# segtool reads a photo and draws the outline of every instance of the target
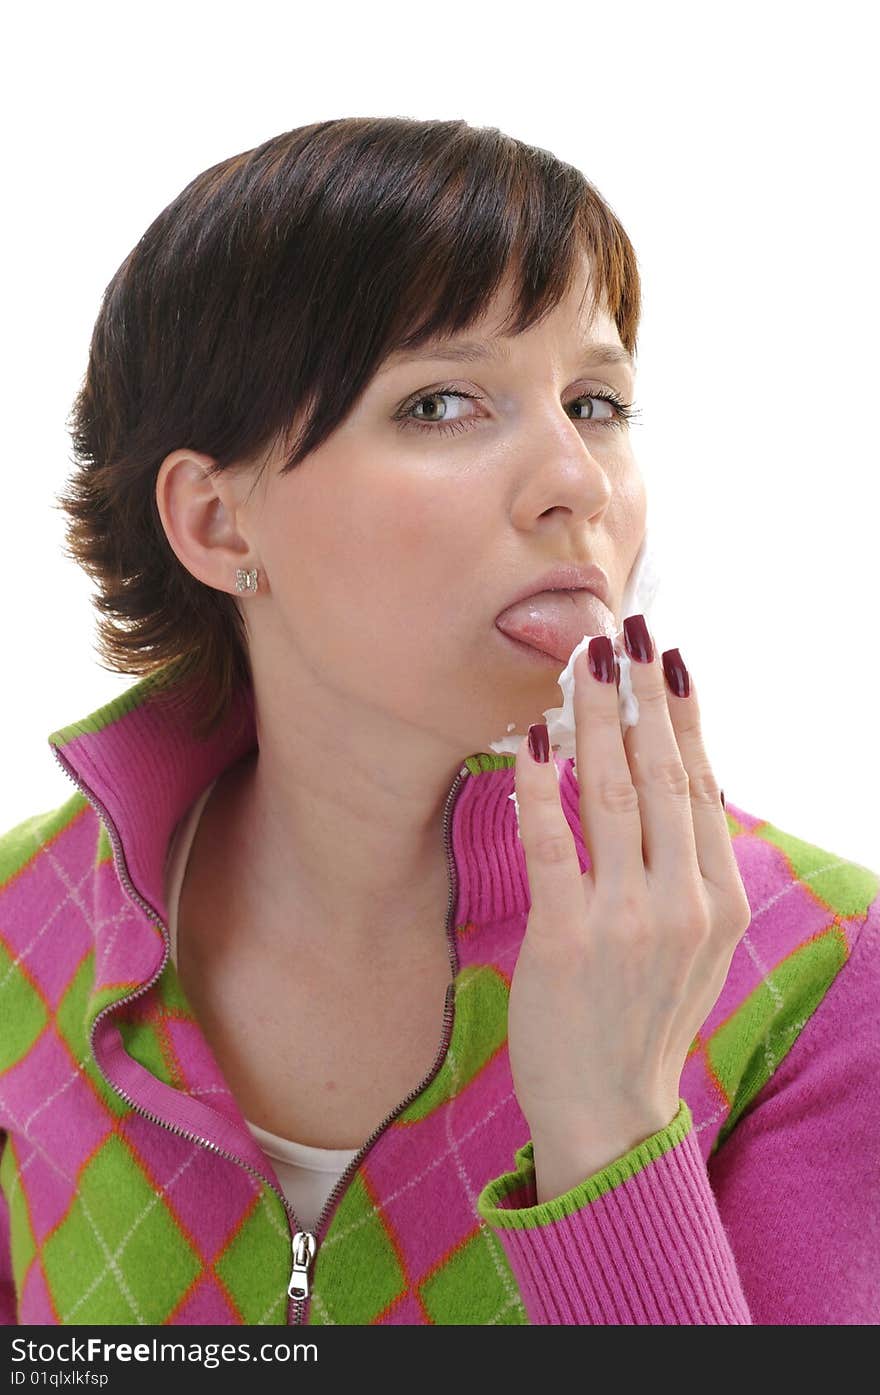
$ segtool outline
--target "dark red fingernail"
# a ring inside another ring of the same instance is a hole
[[[726,806],[724,792],[725,791],[721,790],[720,795],[722,806],[726,811]]]
[[[664,651],[662,655],[663,670],[668,684],[671,690],[677,697],[686,698],[690,691],[690,681],[688,671],[681,658],[678,648]]]
[[[609,683],[613,681],[615,676],[614,669],[615,660],[611,641],[605,634],[591,638],[588,648],[588,660],[591,673],[600,682]]]
[[[528,731],[528,745],[531,756],[537,763],[548,763],[550,755],[548,728],[546,723],[531,724]]]
[[[630,658],[642,663],[653,663],[654,654],[652,642],[649,634],[644,615],[638,614],[624,619],[624,636],[626,649]]]

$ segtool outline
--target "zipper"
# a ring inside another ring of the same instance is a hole
[[[435,1078],[446,1055],[454,1014],[454,984],[459,972],[458,950],[452,926],[454,907],[457,895],[457,872],[449,837],[450,813],[463,777],[468,774],[467,764],[461,766],[447,797],[443,819],[443,837],[449,877],[449,894],[446,919],[446,934],[453,979],[447,987],[444,1009],[442,1038],[437,1054],[426,1076],[381,1122],[350,1161],[328,1197],[317,1221],[314,1233],[305,1232],[305,1241],[297,1248],[298,1235],[294,1237],[294,1269],[288,1291],[294,1298],[295,1315],[293,1323],[304,1326],[304,1311],[310,1295],[308,1283],[310,1270],[319,1241],[323,1237],[328,1219],[367,1152],[383,1131]],[[302,1286],[293,1293],[296,1285]]]
[[[95,1018],[90,1031],[90,1050],[103,1079],[135,1111],[179,1136],[187,1138],[238,1164],[271,1188],[280,1201],[288,1218],[291,1235],[292,1262],[287,1291],[287,1325],[302,1325],[305,1307],[311,1295],[309,1282],[319,1239],[327,1218],[369,1149],[390,1122],[434,1079],[446,1054],[454,1012],[454,983],[459,971],[457,946],[452,928],[452,917],[457,891],[457,873],[449,838],[449,815],[463,777],[468,774],[467,764],[461,766],[447,797],[443,819],[443,837],[449,875],[449,894],[446,922],[446,932],[453,980],[447,987],[440,1048],[426,1077],[396,1107],[372,1133],[341,1175],[324,1205],[313,1232],[301,1229],[293,1207],[281,1189],[244,1159],[222,1148],[211,1140],[171,1123],[143,1107],[105,1074],[95,1053],[95,1034],[99,1023],[108,1013],[130,1003],[149,990],[159,979],[170,957],[170,932],[157,913],[138,892],[131,881],[117,829],[104,804],[74,773],[67,760],[53,744],[51,750],[63,771],[94,808],[107,831],[119,876],[127,895],[158,925],[164,940],[165,952],[157,970],[148,982],[102,1009]]]

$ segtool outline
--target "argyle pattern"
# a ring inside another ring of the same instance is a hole
[[[563,1196],[536,1205],[533,1147],[513,1090],[506,1044],[507,998],[528,914],[527,883],[511,800],[514,757],[479,754],[467,759],[450,829],[458,889],[454,930],[458,958],[451,1037],[433,1078],[376,1138],[319,1230],[306,1324],[523,1324],[531,1322],[749,1322],[769,1319],[772,1296],[743,1285],[732,1234],[745,1234],[740,1210],[726,1215],[713,1188],[739,1137],[781,1093],[783,1077],[794,1089],[831,1011],[845,1014],[855,948],[880,926],[880,876],[727,804],[727,824],[753,913],[720,995],[690,1049],[681,1078],[679,1110],[668,1126]],[[147,679],[87,718],[49,738],[103,806],[103,818],[79,789],[54,810],[28,818],[0,838],[0,1283],[6,1321],[27,1324],[288,1324],[292,1224],[270,1161],[255,1142],[182,989],[157,923],[166,917],[158,869],[177,821],[201,789],[249,744],[248,727],[238,744],[179,748],[151,704]],[[570,760],[561,767],[560,791],[583,870],[590,866],[579,825],[577,785]],[[138,766],[139,753],[156,767],[155,786]],[[121,844],[117,862],[107,821]]]

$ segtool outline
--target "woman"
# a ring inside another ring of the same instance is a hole
[[[322,122],[284,134],[200,174],[156,219],[107,286],[72,424],[78,465],[65,498],[70,552],[97,582],[103,660],[140,680],[124,694],[48,739],[77,788],[60,808],[25,820],[2,839],[0,926],[5,965],[0,1092],[6,1318],[9,1323],[617,1324],[869,1322],[880,1312],[877,1045],[880,882],[874,872],[813,847],[723,801],[702,741],[696,689],[677,648],[659,653],[630,586],[646,540],[646,496],[628,436],[640,296],[635,253],[617,218],[580,173],[544,151],[467,123],[361,118]],[[553,753],[547,723],[565,666],[574,690],[575,747]]]

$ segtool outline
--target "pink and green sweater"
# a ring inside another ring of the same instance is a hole
[[[533,1147],[513,1090],[506,1043],[507,996],[531,901],[513,801],[514,756],[479,753],[466,758],[448,789],[443,834],[448,859],[450,980],[432,1071],[366,1141],[333,1191],[313,1232],[304,1234],[269,1160],[252,1135],[180,985],[168,948],[162,870],[174,828],[208,783],[255,746],[252,694],[246,690],[222,730],[200,743],[162,697],[161,677],[141,680],[86,718],[53,732],[48,741],[76,788],[59,807],[27,818],[0,838],[0,1315],[7,1324],[872,1324],[880,1321],[880,878],[876,872],[827,852],[727,803],[728,827],[753,914],[721,993],[692,1043],[681,1077],[679,1109],[670,1124],[561,1196],[536,1204]],[[590,866],[580,829],[576,780],[571,760],[559,763],[561,797],[584,871]]]

